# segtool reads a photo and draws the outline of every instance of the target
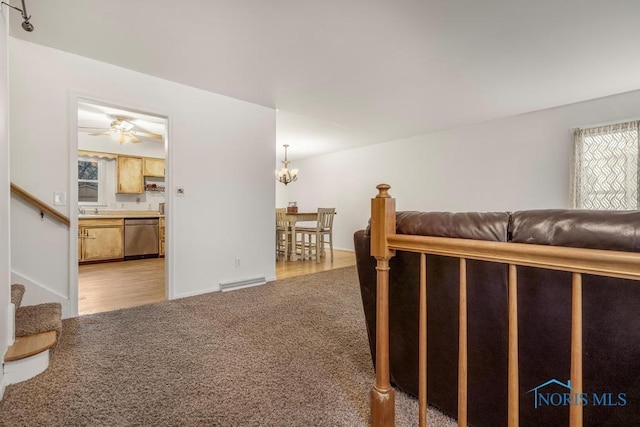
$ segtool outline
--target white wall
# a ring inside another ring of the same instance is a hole
[[[9,196],[8,186],[9,176],[9,139],[8,116],[8,60],[7,56],[8,26],[5,20],[6,7],[2,7],[0,14],[0,183],[0,307],[0,358],[4,359],[4,355],[8,346],[8,342],[11,337],[9,331],[8,322],[10,298],[10,263]],[[3,396],[5,386],[3,369],[0,369],[0,401]]]
[[[73,167],[70,160],[77,146],[73,146],[70,125],[76,112],[69,101],[79,94],[94,100],[169,117],[168,156],[167,231],[169,279],[174,285],[172,298],[218,290],[220,282],[259,276],[275,277],[275,269],[273,252],[274,188],[271,180],[275,158],[275,114],[274,110],[153,77],[17,39],[10,39],[11,110],[11,180],[46,202],[53,203],[53,192],[67,191],[72,201],[77,192],[70,183]],[[49,220],[40,221],[37,213],[12,198],[12,271],[71,299],[77,278],[73,274],[76,238],[69,238],[69,231]],[[72,230],[77,225],[74,206],[60,206],[63,214],[72,213]],[[186,196],[179,198],[173,196],[176,186],[184,187]],[[241,258],[241,268],[235,268],[234,258]],[[73,314],[73,307],[67,307],[66,315]]]
[[[376,184],[385,183],[392,185],[390,193],[396,200],[398,210],[465,211],[494,211],[569,207],[572,148],[572,128],[640,118],[640,90],[624,94],[464,127],[293,162],[292,167],[300,168],[298,181],[287,186],[276,184],[276,206],[285,206],[290,201],[296,201],[301,210],[312,210],[318,207],[336,206],[338,214],[334,220],[335,246],[353,250],[353,231],[366,227],[370,212],[370,198],[376,196]]]

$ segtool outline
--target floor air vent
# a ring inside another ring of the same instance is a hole
[[[238,281],[226,282],[221,282],[220,284],[222,292],[228,291],[255,286],[262,285],[266,283],[266,277],[258,277],[256,278],[252,278]]]

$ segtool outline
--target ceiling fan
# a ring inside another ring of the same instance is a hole
[[[144,131],[134,130],[135,127],[140,127],[121,116],[117,116],[111,123],[109,128],[105,129],[101,132],[91,133],[88,135],[95,136],[106,135],[112,137],[116,142],[123,143],[129,142],[134,143],[142,142],[141,137],[162,140],[162,135]],[[86,127],[79,127],[79,129],[98,129],[100,128]]]

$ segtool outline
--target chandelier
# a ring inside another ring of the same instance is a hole
[[[277,171],[276,172],[276,177],[278,181],[286,185],[291,182],[296,181],[297,179],[298,169],[289,169],[288,166],[290,162],[287,159],[287,152],[288,144],[284,144],[285,152],[285,156],[283,161],[284,167]]]

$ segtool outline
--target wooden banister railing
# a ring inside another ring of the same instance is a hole
[[[68,217],[60,213],[39,199],[13,183],[10,184],[11,193],[16,195],[20,197],[35,207],[40,210],[42,217],[45,213],[60,222],[70,227],[70,221]]]
[[[458,376],[458,425],[467,426],[467,333],[466,260],[471,259],[508,264],[508,426],[515,427],[519,423],[518,347],[517,266],[527,266],[572,272],[571,382],[573,393],[582,393],[582,274],[596,275],[636,280],[640,280],[640,253],[561,247],[527,244],[396,234],[395,213],[395,201],[388,193],[390,186],[382,184],[377,186],[379,193],[371,202],[371,254],[377,261],[376,344],[376,379],[371,392],[371,422],[373,426],[393,426],[395,412],[394,391],[389,382],[389,262],[397,250],[420,253],[419,332],[419,426],[426,426],[427,416],[427,363],[426,359],[427,333],[427,314],[426,253],[460,258],[459,351]],[[582,406],[573,404],[570,408],[570,426],[582,426]]]

